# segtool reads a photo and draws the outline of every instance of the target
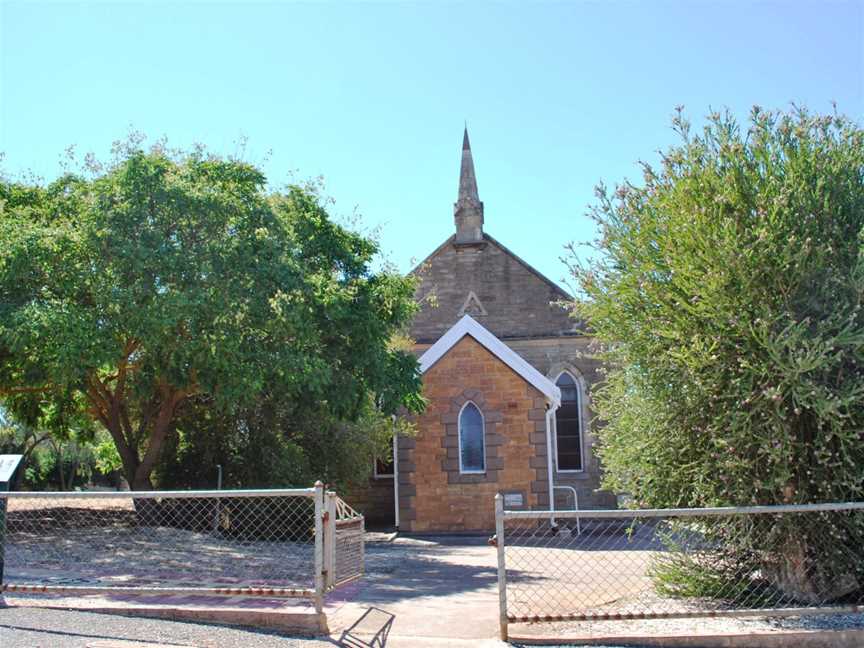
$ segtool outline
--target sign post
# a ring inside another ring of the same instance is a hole
[[[0,491],[8,492],[13,481],[14,476],[19,465],[24,455],[0,455]],[[5,554],[6,518],[7,498],[0,498],[0,588],[3,584]]]

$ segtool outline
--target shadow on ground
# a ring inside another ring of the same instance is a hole
[[[394,615],[378,608],[369,608],[352,626],[343,631],[340,637],[337,641],[337,645],[346,648],[385,648],[395,619]]]
[[[363,602],[371,604],[429,597],[446,597],[473,592],[487,590],[497,587],[497,572],[494,562],[494,551],[488,546],[486,537],[445,537],[423,538],[400,537],[397,541],[390,543],[371,543],[366,545],[366,572],[362,581],[355,586],[349,586],[330,595],[334,601],[344,595],[347,599],[354,599],[358,588],[363,587]]]

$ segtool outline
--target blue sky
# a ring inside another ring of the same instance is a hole
[[[679,103],[696,122],[711,108],[727,107],[744,118],[752,105],[785,109],[792,101],[826,112],[836,100],[840,111],[864,121],[864,0],[812,2],[614,2],[508,3],[81,3],[0,2],[0,144],[7,176],[30,171],[49,179],[59,174],[62,151],[71,144],[106,159],[112,141],[123,138],[131,127],[179,147],[201,142],[217,153],[236,154],[243,139],[245,160],[261,164],[275,187],[297,177],[323,176],[338,214],[348,215],[357,207],[367,227],[380,226],[383,251],[404,272],[452,233],[463,120],[468,122],[488,231],[555,281],[566,275],[560,259],[565,242],[593,239],[593,225],[585,214],[597,182],[639,177],[637,160],[656,160],[656,151],[675,141],[668,120]]]

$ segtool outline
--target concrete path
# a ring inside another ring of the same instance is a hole
[[[332,638],[344,641],[356,636],[358,646],[369,645],[376,636],[388,635],[387,646],[471,646],[476,648],[507,645],[496,640],[498,633],[498,607],[496,553],[484,538],[446,537],[421,539],[400,537],[388,543],[369,543],[366,547],[366,575],[363,580],[345,587],[330,595],[326,609]]]

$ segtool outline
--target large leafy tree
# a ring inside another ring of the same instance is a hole
[[[133,489],[147,489],[164,444],[175,432],[178,420],[193,403],[207,403],[222,413],[254,403],[266,392],[284,402],[321,404],[334,420],[356,421],[372,408],[380,414],[423,407],[415,358],[388,345],[392,336],[404,327],[414,311],[413,283],[395,273],[370,269],[377,248],[373,242],[333,223],[314,190],[296,186],[279,193],[267,191],[263,174],[251,164],[194,153],[145,152],[133,147],[91,178],[69,175],[47,185],[0,182],[0,399],[21,420],[55,431],[104,427],[112,436],[126,477]]]
[[[394,420],[369,403],[354,420],[338,419],[329,412],[326,401],[307,403],[291,402],[274,393],[264,392],[254,402],[229,408],[217,407],[206,397],[193,399],[177,418],[177,434],[169,437],[156,473],[160,486],[168,488],[208,488],[215,484],[218,463],[222,468],[223,484],[227,487],[266,487],[276,483],[287,485],[307,485],[320,478],[341,491],[351,492],[352,487],[366,483],[370,476],[376,457],[390,456],[395,426],[403,433],[411,433],[404,418]]]
[[[599,431],[606,487],[631,494],[638,504],[652,506],[736,505],[860,500],[864,495],[864,139],[861,127],[840,115],[818,116],[799,109],[783,114],[754,109],[749,125],[742,127],[727,114],[712,114],[702,132],[694,132],[680,113],[673,123],[682,141],[665,152],[659,169],[645,164],[642,184],[625,183],[612,192],[601,187],[594,215],[600,227],[599,254],[590,263],[573,265],[583,295],[577,306],[602,344],[610,370],[593,403],[605,424]],[[833,549],[859,547],[864,534],[822,520],[809,526],[803,522],[783,537],[800,542],[800,553],[812,559],[830,558],[822,538],[807,535],[834,533]]]

